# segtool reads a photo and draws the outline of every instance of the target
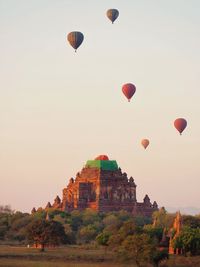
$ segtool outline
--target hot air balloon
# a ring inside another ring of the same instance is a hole
[[[113,24],[114,22],[118,17],[119,15],[119,11],[116,9],[111,9],[107,10],[107,13],[106,14],[108,18],[112,21]]]
[[[187,125],[187,121],[183,118],[179,118],[175,120],[174,123],[175,128],[179,131],[180,135],[181,135],[184,130],[185,129]]]
[[[134,84],[128,83],[126,85],[125,83],[122,87],[122,91],[123,93],[127,98],[130,103],[130,100],[134,94],[136,90],[136,88]]]
[[[67,36],[67,39],[70,44],[75,50],[76,53],[77,48],[81,45],[84,39],[84,35],[80,32],[76,31],[72,31],[74,32],[70,32]]]
[[[109,160],[108,156],[106,155],[100,155],[96,157],[95,160]]]
[[[141,143],[144,148],[146,149],[147,148],[149,144],[149,140],[147,139],[142,139]]]

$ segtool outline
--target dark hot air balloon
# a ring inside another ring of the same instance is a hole
[[[116,9],[111,9],[107,10],[107,13],[106,14],[107,16],[111,21],[113,24],[114,22],[118,17],[119,15],[119,11]]]
[[[74,32],[70,32],[67,36],[67,39],[70,44],[75,50],[75,52],[82,43],[84,39],[84,35],[80,32],[76,31],[72,31]]]
[[[187,125],[187,121],[183,118],[179,118],[175,120],[174,123],[175,128],[179,131],[180,135],[181,135],[184,130],[185,129]]]
[[[122,91],[123,93],[127,98],[130,103],[130,100],[134,94],[136,90],[136,88],[134,84],[128,83],[126,85],[125,83],[122,87]]]
[[[147,139],[142,139],[141,143],[144,148],[146,149],[147,148],[149,144],[149,140]]]

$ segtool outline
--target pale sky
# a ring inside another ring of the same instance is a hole
[[[101,154],[107,154],[110,159],[116,160],[123,171],[134,178],[137,185],[137,200],[141,202],[146,193],[161,206],[183,207],[190,206],[200,208],[200,126],[199,122],[200,106],[200,14],[200,0],[109,0],[105,1],[91,0],[0,0],[0,116],[0,205],[10,204],[13,209],[30,212],[33,207],[45,206],[48,201],[52,202],[57,194],[62,198],[62,190],[66,185],[70,177],[74,177],[82,168],[88,159],[92,159]],[[66,40],[67,34],[72,31],[81,31],[86,38],[76,53]],[[121,91],[121,86],[126,83],[135,83],[137,90],[129,104]],[[189,122],[181,137],[174,127],[172,122],[181,116]],[[118,8],[120,15],[113,25],[105,15],[108,8]],[[148,138],[151,143],[145,151],[140,143],[142,138]]]

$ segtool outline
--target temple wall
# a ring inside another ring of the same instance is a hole
[[[138,203],[136,199],[136,186],[132,177],[129,180],[126,173],[122,173],[120,168],[113,171],[105,170],[97,169],[99,168],[84,167],[81,172],[78,172],[75,179],[71,178],[69,183],[66,188],[63,189],[62,210],[69,211],[76,209],[82,210],[86,208],[89,208],[103,212],[114,211],[122,210],[123,209],[133,213],[142,215],[147,216],[151,216],[153,211],[157,210],[157,208],[152,206],[148,197],[142,203]]]

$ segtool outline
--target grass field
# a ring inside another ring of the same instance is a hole
[[[124,267],[126,266],[133,267],[136,265],[128,263],[124,264],[118,263],[115,255],[109,251],[105,255],[105,251],[102,249],[91,249],[78,246],[71,246],[63,247],[52,249],[46,249],[45,253],[39,250],[31,248],[11,246],[0,246],[0,266],[3,267],[62,267]],[[163,263],[159,266],[166,267],[200,267],[200,257],[191,257],[175,256],[171,256],[169,260]],[[146,264],[145,267],[149,267]]]
[[[86,263],[80,262],[82,263],[69,262],[43,261],[22,260],[10,259],[0,259],[0,266],[3,267],[109,267],[107,266],[113,267],[117,267],[128,266],[126,265],[118,265],[110,263]]]
[[[113,259],[113,254],[108,252],[107,252],[105,256],[105,251],[102,249],[89,249],[73,246],[51,249],[46,249],[45,252],[40,252],[40,250],[32,248],[21,247],[7,246],[0,246],[0,266],[9,267],[13,266],[20,267],[30,266],[31,267],[92,267],[102,267],[113,266],[119,267],[127,265],[112,263]]]

